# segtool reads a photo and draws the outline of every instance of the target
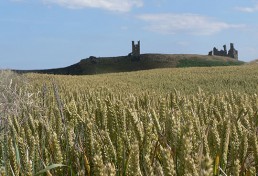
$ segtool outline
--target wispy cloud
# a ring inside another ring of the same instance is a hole
[[[252,13],[258,11],[258,4],[257,2],[254,6],[250,7],[235,7],[236,10],[241,12]]]
[[[63,6],[69,8],[77,9],[78,8],[98,8],[107,10],[112,11],[122,12],[126,12],[130,11],[133,7],[139,7],[143,6],[143,0],[43,0],[44,3],[51,4],[55,4]]]
[[[200,35],[212,35],[212,34],[220,32],[220,31],[232,28],[238,28],[243,27],[243,25],[239,25],[231,24],[224,22],[217,21],[212,18],[207,17],[195,14],[144,14],[137,16],[137,18],[146,22],[147,24],[146,29],[156,32],[167,34],[185,33],[189,34]]]

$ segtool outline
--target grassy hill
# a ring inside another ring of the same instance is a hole
[[[95,57],[91,57],[86,59],[82,59],[80,62],[70,66],[62,68],[41,70],[30,70],[16,71],[19,72],[32,72],[54,74],[63,74],[82,75],[110,73],[121,72],[128,72],[133,71],[153,69],[160,68],[167,68],[190,67],[203,67],[218,66],[241,65],[245,63],[228,57],[214,56],[195,55],[187,54],[142,54],[139,61],[132,60],[132,57],[128,56],[108,57],[101,57],[97,58]]]
[[[249,65],[257,65],[258,63],[258,59],[254,59],[256,60],[253,60],[247,63]]]

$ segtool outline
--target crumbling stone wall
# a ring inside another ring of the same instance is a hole
[[[234,44],[232,43],[230,43],[230,47],[229,51],[227,51],[226,46],[227,45],[223,45],[223,50],[219,50],[215,47],[214,46],[213,50],[208,53],[208,55],[212,55],[221,56],[230,57],[238,60],[238,51],[234,48]]]
[[[238,59],[238,51],[234,48],[234,44],[232,42],[230,45],[230,48],[228,52],[228,56],[232,58]]]

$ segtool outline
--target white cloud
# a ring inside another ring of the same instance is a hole
[[[241,12],[252,13],[258,11],[258,3],[252,7],[235,7],[236,10]]]
[[[123,12],[127,12],[131,10],[134,7],[139,7],[143,6],[143,0],[43,0],[44,3],[51,4],[56,4],[69,8],[99,8],[111,11]]]
[[[156,32],[167,34],[185,33],[189,34],[202,35],[210,35],[221,31],[226,29],[243,27],[243,25],[239,25],[229,24],[224,22],[214,21],[214,19],[199,15],[195,14],[145,14],[137,16],[137,18],[147,22],[148,27],[147,25],[146,29]]]

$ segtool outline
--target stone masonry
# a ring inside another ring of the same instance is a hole
[[[227,57],[233,58],[237,60],[238,60],[238,51],[234,48],[234,44],[232,43],[230,43],[230,47],[229,51],[227,51],[226,46],[227,45],[223,45],[223,50],[218,50],[215,46],[212,51],[210,51],[208,55],[224,56]]]
[[[132,41],[132,53],[131,51],[130,55],[132,58],[132,60],[140,60],[140,42],[139,40],[137,44],[136,45],[134,41]]]

